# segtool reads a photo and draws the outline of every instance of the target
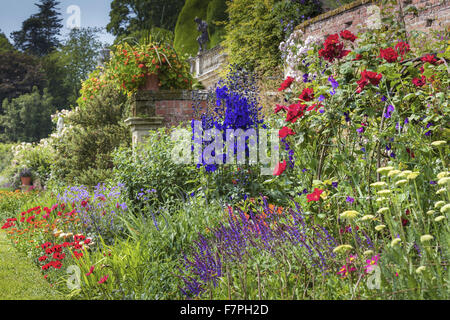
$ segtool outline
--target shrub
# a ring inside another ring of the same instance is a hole
[[[99,94],[88,101],[82,106],[72,111],[65,119],[66,125],[61,136],[56,137],[54,145],[57,152],[57,156],[53,171],[55,175],[54,180],[61,179],[79,184],[96,184],[107,180],[112,172],[113,165],[111,153],[121,145],[129,145],[131,141],[129,130],[123,122],[128,107],[126,97],[111,86],[107,86],[100,89]],[[98,180],[93,180],[94,176]]]

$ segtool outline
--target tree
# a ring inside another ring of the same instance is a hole
[[[39,9],[38,13],[33,15],[22,23],[22,29],[11,34],[16,47],[21,50],[37,56],[43,56],[54,50],[59,44],[58,36],[63,25],[61,23],[62,19],[58,17],[59,15],[56,6],[60,3],[56,0],[39,0],[42,2],[36,5]]]
[[[206,20],[208,24],[208,30],[210,37],[210,46],[214,47],[220,43],[223,39],[225,35],[225,27],[224,25],[228,19],[226,0],[213,0],[208,4],[207,11],[207,15]]]
[[[13,46],[5,35],[5,34],[0,31],[0,53],[3,52],[14,51],[14,47]]]
[[[133,32],[139,31],[144,29],[149,30],[153,27],[163,28],[172,31],[174,30],[178,15],[184,3],[184,0],[113,0],[111,3],[110,20],[106,30],[116,36],[122,36],[127,35]]]
[[[53,103],[53,99],[45,88],[42,96],[37,87],[33,87],[32,92],[11,100],[4,100],[2,107],[5,113],[0,116],[0,123],[4,131],[1,135],[2,141],[11,142],[36,142],[43,138],[47,137],[51,133],[52,127],[51,116],[55,110]]]
[[[12,51],[8,52],[0,52],[0,100],[2,103],[4,99],[11,99],[32,91],[33,86],[37,86],[39,89],[43,89],[46,85],[46,78],[38,59],[32,56],[16,51]]]
[[[103,46],[102,42],[98,40],[98,34],[101,30],[97,28],[84,28],[78,29],[72,29],[67,39],[61,47],[61,53],[64,57],[66,73],[66,77],[65,81],[71,91],[69,99],[69,103],[74,104],[79,95],[79,92],[81,88],[81,82],[86,79],[91,72],[96,68],[99,62],[100,53]]]
[[[229,17],[229,21],[225,27],[226,35],[223,43],[229,56],[229,62],[244,67],[250,71],[256,71],[262,73],[269,73],[277,67],[281,62],[281,54],[279,49],[279,45],[298,23],[307,18],[311,18],[321,12],[320,3],[316,0],[255,0],[251,1],[243,0],[234,0],[232,1],[227,1],[227,10]],[[285,21],[290,25],[283,25]]]

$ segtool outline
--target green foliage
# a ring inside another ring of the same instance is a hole
[[[9,166],[11,161],[13,157],[13,154],[12,147],[16,145],[12,144],[0,143],[0,175],[5,169],[5,168]]]
[[[4,33],[0,32],[0,53],[5,52],[14,51],[14,47],[13,46],[5,35]]]
[[[15,51],[11,51],[9,52],[0,52],[0,101],[1,103],[6,99],[18,98],[21,94],[31,93],[33,87],[35,86],[42,90],[46,84],[46,78],[37,58]]]
[[[155,27],[153,27],[149,30],[140,30],[132,32],[129,34],[118,36],[115,41],[115,44],[118,44],[122,42],[126,42],[131,45],[138,43],[142,44],[151,42],[156,43],[166,43],[173,44],[174,38],[174,33],[171,31],[166,29]]]
[[[35,4],[39,9],[38,13],[33,15],[22,23],[22,29],[11,34],[15,44],[16,48],[28,53],[38,56],[43,56],[54,50],[59,44],[58,37],[63,26],[60,22],[64,19],[60,18],[56,7],[60,3],[56,0],[41,0],[39,4]]]
[[[196,39],[200,35],[197,31],[197,25],[194,20],[197,17],[203,20],[207,20],[207,12],[208,6],[211,0],[186,0],[184,6],[179,14],[175,29],[175,35],[174,44],[175,50],[181,54],[188,54],[194,57],[198,52],[198,43]],[[210,7],[213,13],[214,7]]]
[[[134,33],[144,30],[150,30],[155,27],[165,29],[172,31],[174,30],[177,18],[184,2],[183,0],[171,0],[167,1],[153,0],[115,0],[111,2],[110,21],[107,27],[107,31],[118,37],[128,36]]]
[[[192,191],[197,189],[200,183],[198,180],[199,174],[194,165],[184,165],[174,163],[171,154],[174,147],[174,143],[164,129],[151,132],[146,142],[141,144],[134,154],[132,149],[120,149],[114,155],[114,173],[116,181],[125,184],[127,198],[133,201],[142,189],[156,189],[159,201],[163,203],[173,203],[185,199]]]
[[[210,37],[210,47],[212,48],[218,45],[223,39],[225,35],[225,28],[224,23],[226,23],[228,16],[226,12],[227,7],[226,0],[211,0],[208,5],[207,10],[206,21],[208,24],[208,30]]]
[[[64,82],[71,92],[67,102],[74,105],[78,97],[82,81],[86,79],[91,72],[97,67],[100,54],[103,44],[98,40],[98,36],[101,29],[97,28],[73,28],[70,32],[67,38],[62,44],[60,52],[64,67],[64,73],[65,77]]]
[[[67,126],[61,136],[55,139],[55,146],[57,153],[57,159],[54,167],[55,179],[74,183],[91,185],[106,180],[110,177],[112,166],[111,151],[123,144],[127,145],[131,140],[129,130],[123,122],[124,116],[127,109],[126,97],[109,85],[100,89],[99,94],[84,104],[82,108],[78,108],[70,113],[64,121]],[[94,183],[93,178],[99,179]]]
[[[0,116],[0,125],[5,129],[1,136],[2,141],[11,141],[15,142],[19,141],[32,142],[36,142],[43,138],[48,136],[52,129],[51,116],[55,109],[53,103],[53,98],[45,88],[42,96],[36,86],[31,93],[23,95],[10,101],[4,99],[2,107],[4,114]]]

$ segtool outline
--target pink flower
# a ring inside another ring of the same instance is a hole
[[[280,175],[285,171],[286,167],[286,160],[282,161],[284,162],[277,163],[279,164],[275,167],[273,174],[273,175],[278,176]]]
[[[367,265],[366,263],[365,269],[366,273],[369,273],[373,270],[374,266],[377,266],[377,264],[379,257],[380,256],[376,255],[374,256],[373,256],[369,259],[366,260]]]
[[[279,130],[279,136],[280,138],[284,138],[289,135],[295,135],[295,133],[291,128],[284,126],[283,128]]]
[[[88,276],[92,274],[94,270],[95,266],[94,264],[92,267],[91,265],[89,272],[85,274],[87,275],[85,276]]]
[[[102,284],[106,282],[109,276],[110,275],[107,275],[103,277],[98,281],[98,284]]]

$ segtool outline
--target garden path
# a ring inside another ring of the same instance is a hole
[[[37,268],[24,256],[18,252],[12,247],[7,238],[5,232],[0,231],[0,300],[59,300],[64,298],[52,289]]]

